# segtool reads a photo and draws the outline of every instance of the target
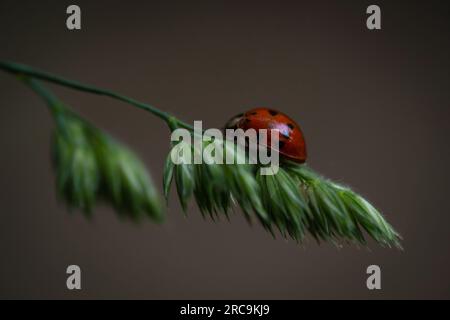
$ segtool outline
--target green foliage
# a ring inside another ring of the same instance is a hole
[[[190,146],[190,154],[181,152],[185,146],[182,142],[172,148],[177,165],[173,163],[170,154],[166,161],[163,178],[164,192],[166,200],[174,180],[182,207],[186,212],[189,201],[193,195],[203,215],[215,219],[222,214],[228,216],[228,212],[236,206],[240,207],[249,221],[255,216],[272,235],[277,228],[284,237],[291,237],[299,242],[303,241],[308,233],[318,241],[329,241],[337,244],[341,241],[366,245],[365,234],[370,236],[381,245],[401,248],[399,235],[386,221],[378,210],[362,197],[346,187],[337,184],[320,176],[306,166],[293,163],[284,163],[276,175],[262,175],[258,165],[242,165],[238,160],[245,160],[245,153],[233,143],[223,143],[222,153],[235,159],[234,164],[208,164],[208,155],[204,159],[207,163],[192,164],[191,155],[202,151]],[[144,214],[159,222],[163,217],[162,208],[159,197],[143,164],[133,153],[67,109],[47,90],[39,84],[38,79],[90,93],[107,96],[145,110],[165,121],[171,130],[181,127],[193,130],[191,126],[152,106],[112,91],[87,85],[19,64],[0,61],[0,69],[15,75],[46,101],[54,115],[57,124],[53,141],[53,148],[57,187],[61,196],[70,207],[79,208],[89,215],[97,200],[102,199],[109,203],[123,216],[137,219]],[[203,141],[203,147],[220,141]]]
[[[70,207],[81,209],[89,217],[98,198],[112,205],[121,216],[136,220],[145,215],[157,221],[162,221],[163,213],[160,199],[147,171],[141,161],[129,150],[99,130],[95,128],[76,115],[64,108],[55,113],[56,125],[53,141],[53,151],[56,174],[57,187],[60,195]]]
[[[193,154],[201,151],[192,146],[190,155],[182,150],[188,147],[183,141],[172,147],[171,151],[177,164],[173,164],[170,154],[166,161],[164,176],[164,189],[167,197],[173,175],[182,207],[185,211],[192,194],[203,215],[216,219],[222,213],[228,217],[228,211],[237,204],[250,221],[253,213],[267,231],[273,234],[276,228],[285,237],[290,237],[299,242],[303,242],[308,232],[319,242],[328,241],[338,244],[344,242],[366,245],[365,232],[383,246],[394,246],[400,248],[400,237],[371,204],[351,190],[319,176],[306,166],[293,163],[283,163],[276,175],[261,175],[259,165],[226,164],[207,164],[207,160],[201,164],[191,164]],[[232,144],[226,142],[222,152],[234,152],[235,160],[245,153]],[[212,142],[203,141],[203,148]]]
[[[291,164],[286,165],[286,172],[296,180],[299,186],[300,193],[304,194],[309,208],[308,228],[311,233],[316,239],[329,240],[336,240],[342,238],[348,241],[356,242],[362,244],[366,244],[363,231],[364,231],[380,244],[384,246],[393,246],[401,248],[400,241],[400,236],[384,218],[380,212],[361,196],[357,194],[349,188],[335,183],[322,177],[309,168],[305,165]]]
[[[70,207],[76,207],[82,209],[86,214],[90,214],[98,192],[100,177],[95,151],[89,140],[84,124],[75,119],[70,119],[62,114],[57,116],[58,121],[56,129],[53,136],[53,156],[56,173],[56,183],[59,193]]]
[[[258,218],[264,223],[267,219],[267,214],[262,205],[259,186],[254,175],[254,166],[243,164],[224,164],[215,164],[210,161],[211,164],[196,165],[192,163],[193,154],[198,151],[194,147],[183,142],[179,142],[173,149],[174,158],[172,162],[170,153],[166,161],[164,176],[164,189],[167,195],[170,186],[169,184],[172,179],[172,175],[174,176],[178,194],[182,207],[186,212],[188,201],[193,194],[202,214],[209,214],[213,219],[221,213],[227,214],[234,203],[238,204],[249,220],[251,212],[255,212]],[[223,151],[231,154],[236,160],[242,153],[237,151],[234,144],[225,144]],[[191,153],[182,152],[190,147]],[[211,143],[204,141],[204,147]],[[206,157],[204,161],[211,160]],[[183,163],[175,165],[174,163]]]

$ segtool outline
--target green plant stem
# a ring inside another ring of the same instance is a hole
[[[64,125],[63,118],[59,117],[59,115],[66,113],[76,118],[94,131],[96,128],[86,120],[75,113],[69,108],[65,105],[49,90],[44,87],[39,81],[34,79],[27,76],[21,75],[17,77],[25,84],[35,93],[41,98],[45,101],[56,122],[61,125]]]
[[[61,103],[56,97],[53,93],[46,89],[35,80],[28,77],[20,76],[19,75],[19,80],[20,80],[27,85],[38,95],[46,102],[48,106],[53,112],[57,111],[60,107]]]
[[[30,77],[50,82],[67,87],[78,90],[94,94],[107,96],[112,98],[132,105],[138,108],[145,110],[162,119],[170,126],[174,123],[179,127],[185,128],[190,130],[194,130],[192,126],[157,108],[148,104],[136,100],[121,94],[108,90],[88,85],[61,77],[53,74],[38,70],[29,66],[12,62],[0,61],[0,69],[19,76],[21,75]]]

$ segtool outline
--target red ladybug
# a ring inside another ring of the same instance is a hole
[[[307,157],[304,136],[298,124],[286,115],[276,110],[265,108],[255,108],[238,115],[229,120],[225,126],[228,129],[241,129],[245,130],[250,129],[254,129],[257,131],[260,129],[279,129],[279,153],[285,158],[300,163],[304,163]],[[268,145],[275,150],[270,143],[270,132],[268,132]]]

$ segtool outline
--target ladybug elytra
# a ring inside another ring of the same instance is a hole
[[[265,108],[255,108],[238,115],[229,120],[225,126],[226,129],[241,129],[245,130],[250,129],[254,129],[257,131],[260,129],[268,129],[266,130],[277,129],[279,132],[279,153],[285,158],[292,161],[300,163],[304,163],[307,157],[304,136],[298,124],[286,115],[276,110]],[[268,147],[275,150],[270,141],[270,134],[268,134]]]

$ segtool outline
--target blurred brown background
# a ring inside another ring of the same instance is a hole
[[[82,31],[67,31],[65,9],[72,1],[11,1],[0,0],[0,58],[24,63],[75,79],[121,92],[159,107],[188,121],[201,120],[209,127],[220,127],[231,116],[253,106],[267,106],[284,111],[300,123],[306,135],[310,165],[322,174],[352,186],[376,205],[404,237],[404,252],[380,248],[371,241],[370,248],[319,246],[312,241],[303,246],[279,238],[275,240],[258,225],[249,226],[238,211],[229,222],[214,223],[203,219],[193,203],[186,219],[173,192],[165,225],[159,226],[147,221],[140,225],[119,221],[110,207],[97,207],[94,221],[88,222],[77,212],[70,214],[56,200],[49,151],[49,139],[53,124],[42,101],[8,74],[0,73],[1,152],[0,181],[0,298],[152,298],[208,299],[401,298],[450,298],[450,214],[448,206],[449,120],[449,54],[448,9],[444,2],[376,1],[382,10],[382,30],[371,32],[365,27],[367,1],[253,1],[249,2],[141,1],[75,1],[82,9]],[[164,159],[169,147],[168,131],[163,123],[149,114],[113,100],[52,86],[60,97],[89,119],[129,144],[143,157],[159,186]],[[82,268],[82,291],[67,291],[65,270],[70,263]],[[382,291],[369,291],[366,287],[366,267],[375,263],[382,268]]]

